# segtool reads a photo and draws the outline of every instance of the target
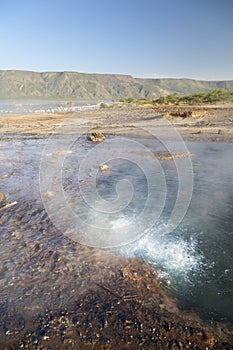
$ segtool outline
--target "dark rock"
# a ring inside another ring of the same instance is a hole
[[[197,118],[202,116],[206,114],[207,112],[204,110],[177,110],[179,111],[169,112],[171,113],[167,113],[163,116],[167,119],[180,118],[180,119],[193,118]]]

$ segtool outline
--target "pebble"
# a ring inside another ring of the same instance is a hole
[[[107,164],[104,164],[99,166],[100,171],[103,171],[101,172],[106,171],[110,170],[110,168]]]

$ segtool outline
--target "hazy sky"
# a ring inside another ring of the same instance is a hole
[[[233,79],[233,0],[34,0],[0,0],[0,69],[19,69],[39,71],[71,71],[105,73],[117,73],[128,74],[138,77],[185,77],[214,80]]]

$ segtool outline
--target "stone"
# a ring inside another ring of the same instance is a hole
[[[99,168],[101,172],[110,170],[110,167],[106,164],[102,164],[104,165],[100,165]]]
[[[167,119],[171,119],[176,118],[180,119],[193,118],[198,118],[203,116],[208,112],[204,110],[179,110],[177,111],[169,112],[164,114],[164,117]]]
[[[88,133],[88,140],[92,141],[93,142],[103,142],[106,138],[106,136],[101,132],[97,130],[96,131],[92,131],[89,135]]]

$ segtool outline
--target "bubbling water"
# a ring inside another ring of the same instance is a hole
[[[161,227],[156,227],[148,234],[136,241],[117,250],[119,253],[127,257],[136,257],[147,261],[155,267],[161,280],[165,281],[167,284],[174,283],[184,283],[190,285],[194,283],[194,276],[200,275],[203,267],[203,255],[197,248],[197,241],[194,239],[187,240],[174,234],[172,235],[163,235],[164,228],[161,224]]]

